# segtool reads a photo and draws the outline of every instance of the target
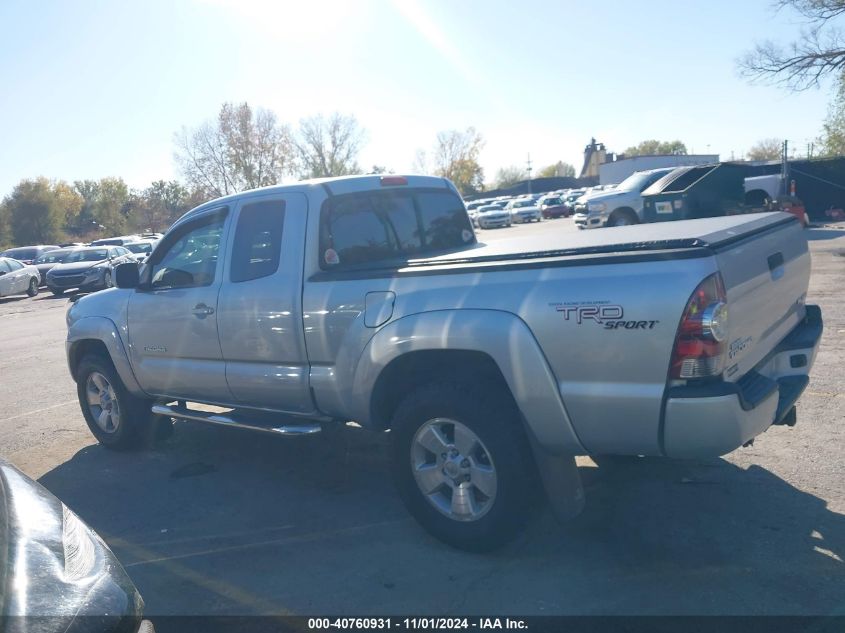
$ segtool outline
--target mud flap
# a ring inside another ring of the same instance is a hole
[[[543,486],[555,517],[561,522],[565,522],[574,518],[582,512],[585,504],[585,496],[575,457],[571,455],[552,455],[542,448],[529,431],[530,444]]]

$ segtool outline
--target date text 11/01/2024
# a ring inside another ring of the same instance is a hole
[[[448,618],[428,617],[396,618],[308,618],[308,630],[388,630],[392,629],[407,630],[441,630],[445,629],[466,630],[527,630],[528,626],[524,620],[508,618]]]

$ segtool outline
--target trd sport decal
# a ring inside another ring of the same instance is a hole
[[[653,329],[659,320],[624,320],[624,307],[619,305],[609,304],[609,302],[592,302],[570,303],[551,303],[550,306],[563,315],[564,319],[580,325],[584,323],[594,323],[602,326],[606,330],[625,329],[629,330],[636,329]]]

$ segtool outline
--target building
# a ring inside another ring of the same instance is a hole
[[[635,172],[668,167],[675,167],[719,163],[719,154],[694,155],[684,154],[656,155],[636,156],[627,158],[610,154],[611,160],[598,165],[599,184],[617,184]]]
[[[584,153],[584,161],[579,178],[593,178],[599,176],[599,167],[606,161],[607,155],[606,149],[603,143],[597,143],[594,137],[585,148]]]

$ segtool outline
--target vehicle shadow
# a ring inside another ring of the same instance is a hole
[[[283,438],[179,422],[174,437],[151,450],[118,454],[92,444],[39,479],[108,541],[142,592],[150,615],[185,614],[327,613],[512,614],[825,614],[842,610],[845,578],[845,517],[828,509],[824,500],[796,488],[763,467],[740,468],[723,459],[683,462],[642,458],[616,467],[580,467],[587,494],[587,506],[580,518],[560,525],[544,509],[522,537],[499,552],[479,556],[456,551],[432,539],[408,517],[393,489],[387,457],[387,434],[374,435],[348,426],[320,437]]]

